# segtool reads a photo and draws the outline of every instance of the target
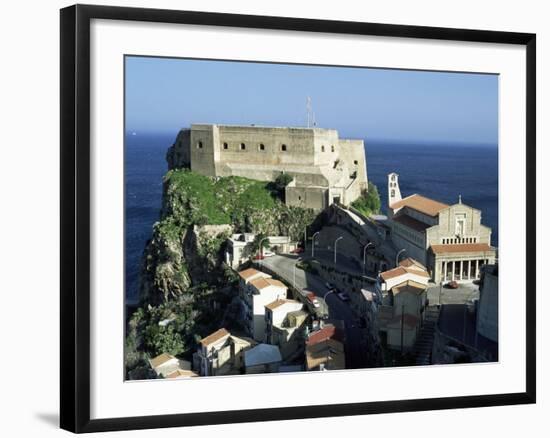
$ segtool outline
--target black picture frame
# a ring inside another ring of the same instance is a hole
[[[399,25],[293,18],[103,6],[75,5],[60,10],[60,71],[61,107],[60,111],[61,149],[61,199],[60,342],[60,427],[75,433],[293,419],[462,408],[535,403],[536,399],[536,204],[536,144],[536,34]],[[399,400],[331,405],[275,408],[119,418],[90,419],[90,132],[90,23],[92,19],[124,20],[163,23],[174,23],[330,33],[513,44],[526,46],[526,176],[526,243],[526,383],[526,392],[407,400]]]

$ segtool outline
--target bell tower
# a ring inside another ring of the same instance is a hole
[[[393,173],[388,174],[388,207],[389,207],[396,202],[400,201],[402,199],[400,190],[399,185],[399,174],[391,172]]]

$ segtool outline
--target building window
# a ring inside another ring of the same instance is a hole
[[[282,144],[281,146],[281,150],[283,151],[287,151],[287,146],[286,144]]]
[[[392,175],[391,179],[393,180],[391,181],[395,181],[395,175]]]
[[[240,144],[240,149],[243,150],[245,150],[246,149],[246,145],[243,143]]]
[[[334,145],[331,145],[331,152],[335,152],[335,148]]]
[[[354,165],[358,165],[358,160],[354,160]]]
[[[394,197],[395,195],[395,190],[392,189],[391,192],[391,197]]]
[[[321,147],[321,152],[325,152],[325,147],[323,144]]]
[[[223,149],[226,150],[228,149],[228,143],[224,142],[223,145]]]
[[[265,145],[263,144],[259,144],[259,149],[260,151],[264,151],[265,149]]]
[[[197,144],[197,148],[200,149],[204,148],[203,147],[203,145],[202,141],[199,141]]]
[[[463,213],[459,214],[455,214],[455,233],[457,236],[461,236],[464,234],[466,226],[466,215]]]

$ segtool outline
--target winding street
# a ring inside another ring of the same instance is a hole
[[[362,342],[362,331],[356,321],[352,311],[347,303],[342,301],[335,293],[330,293],[322,278],[318,276],[294,267],[300,257],[293,255],[275,255],[264,259],[261,263],[276,273],[290,284],[295,284],[297,288],[310,290],[320,297],[324,297],[329,309],[329,318],[344,321],[345,327],[345,342],[346,368],[364,368],[366,361],[366,349]]]

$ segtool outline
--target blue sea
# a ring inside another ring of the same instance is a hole
[[[387,173],[394,172],[399,174],[400,188],[403,196],[417,193],[449,204],[457,202],[460,194],[463,202],[482,211],[482,223],[492,228],[492,244],[498,247],[498,148],[488,145],[467,145],[408,143],[366,140],[367,170],[369,180],[376,184],[380,192],[383,213],[387,207]],[[168,147],[173,144],[177,133],[138,133],[134,136],[130,133],[126,136],[125,165],[126,215],[125,219],[126,241],[125,245],[126,257],[126,295],[129,305],[137,300],[141,257],[146,243],[151,236],[152,226],[159,218],[162,196],[162,178],[167,169],[165,155]]]

